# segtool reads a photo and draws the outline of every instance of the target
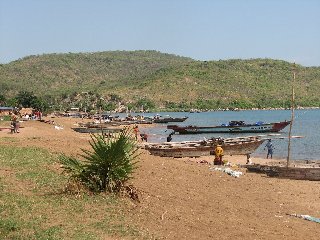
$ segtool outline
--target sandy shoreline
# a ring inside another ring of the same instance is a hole
[[[140,192],[140,203],[134,205],[127,211],[133,223],[144,229],[161,239],[293,239],[318,239],[320,232],[319,224],[290,216],[289,214],[306,214],[320,218],[320,182],[305,181],[271,178],[264,175],[246,172],[244,168],[236,168],[244,174],[238,179],[221,172],[210,170],[211,164],[200,163],[201,159],[212,163],[212,156],[197,158],[183,158],[179,159],[165,158],[150,155],[146,150],[141,150],[139,166],[131,182]],[[63,126],[63,130],[56,130],[53,125],[36,121],[29,121],[22,124],[21,134],[11,134],[6,131],[0,131],[0,145],[29,146],[35,146],[47,149],[52,153],[74,155],[80,152],[80,148],[88,148],[88,141],[90,137],[86,134],[77,133],[70,128],[80,120],[69,118],[54,118],[56,123]],[[246,156],[225,156],[225,159],[234,164],[246,164]],[[251,158],[254,163],[264,164],[271,161],[263,158]],[[281,162],[286,160],[273,159],[277,162]]]

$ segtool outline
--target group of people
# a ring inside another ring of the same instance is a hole
[[[37,110],[35,111],[31,114],[26,113],[23,115],[21,115],[22,120],[41,120],[42,118],[42,112]]]

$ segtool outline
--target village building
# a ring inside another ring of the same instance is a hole
[[[15,108],[13,107],[4,107],[0,106],[0,116],[4,116],[9,115],[14,111],[15,111]]]

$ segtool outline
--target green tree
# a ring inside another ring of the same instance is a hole
[[[35,97],[34,97],[31,103],[31,107],[35,109],[37,109],[43,112],[46,112],[48,110],[49,106],[47,102],[41,98]]]
[[[154,101],[153,103],[151,100],[144,98],[140,99],[136,102],[136,105],[138,109],[142,107],[143,107],[144,110],[149,109],[154,109],[155,107]]]
[[[0,94],[0,106],[3,105],[7,104],[6,103],[6,99],[4,95]]]
[[[10,98],[6,100],[6,103],[8,106],[17,107],[18,105],[17,99],[14,97],[12,98]]]
[[[60,160],[66,173],[70,174],[70,179],[76,181],[94,192],[118,192],[123,188],[126,181],[130,179],[132,174],[136,167],[136,159],[138,156],[137,152],[138,148],[135,140],[131,137],[132,133],[127,129],[124,129],[116,139],[108,138],[107,140],[101,135],[91,135],[91,139],[90,144],[92,148],[92,151],[82,149],[83,154],[79,155],[83,158],[83,162],[73,157],[61,156]]]
[[[17,105],[21,106],[19,107],[24,107],[29,108],[29,107],[40,110],[44,112],[48,110],[49,106],[47,102],[42,98],[38,97],[33,94],[33,92],[24,91],[20,91],[22,92],[19,92],[15,99],[16,99]]]
[[[20,106],[25,107],[27,108],[32,107],[32,103],[36,97],[35,96],[33,93],[33,92],[24,91],[20,91],[16,97],[16,98],[18,105],[22,105]]]
[[[103,110],[106,111],[111,111],[115,109],[116,108],[116,104],[112,102],[109,102],[103,105]]]

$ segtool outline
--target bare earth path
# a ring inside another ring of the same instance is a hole
[[[238,169],[244,173],[240,178],[235,178],[220,172],[210,170],[210,165],[197,162],[201,160],[213,161],[210,156],[196,159],[180,158],[182,159],[163,158],[149,155],[148,151],[142,150],[141,157],[138,168],[131,183],[140,191],[140,203],[132,203],[132,207],[128,211],[128,215],[133,223],[152,234],[159,239],[319,239],[320,231],[320,224],[287,215],[289,214],[305,214],[320,218],[320,182],[302,181],[272,178],[262,175],[251,173],[246,173],[244,169]],[[13,141],[4,141],[0,144],[6,144],[24,146],[36,146],[47,149],[54,153],[64,153],[68,155],[79,153],[80,148],[88,148],[89,135],[74,132],[71,128],[79,119],[55,118],[56,123],[63,125],[64,130],[56,130],[53,125],[36,121],[24,122],[20,134],[10,134],[6,131],[0,131],[0,137],[17,138]],[[244,163],[246,159],[242,156],[225,156],[231,163]],[[252,159],[257,163],[264,161],[263,159]]]

